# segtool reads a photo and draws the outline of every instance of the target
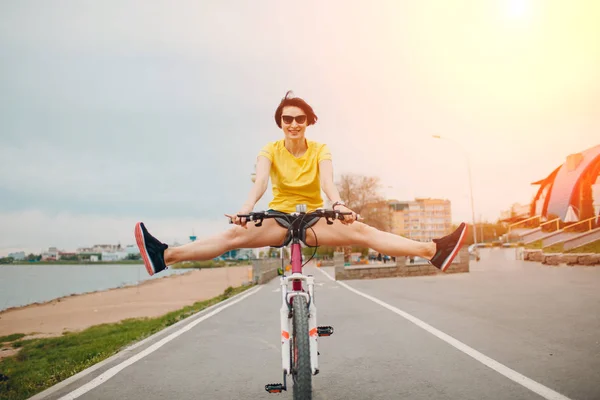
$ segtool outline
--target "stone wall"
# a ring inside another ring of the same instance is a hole
[[[277,258],[267,258],[265,259],[261,259],[253,260],[252,270],[253,274],[253,283],[258,284],[263,284],[268,282],[274,278],[278,276],[278,270],[281,266],[281,259]]]
[[[539,262],[546,265],[558,265],[565,264],[570,266],[581,265],[585,266],[600,265],[600,254],[594,253],[545,253],[541,250],[524,250],[523,255],[523,260]]]
[[[385,264],[344,266],[343,257],[343,253],[339,253],[334,254],[335,276],[335,280],[371,279],[395,277],[404,277],[430,275],[469,272],[469,256],[467,248],[462,248],[446,272],[442,272],[432,265],[428,263],[419,263],[411,264],[407,263],[406,257],[397,257],[395,265],[393,262]]]
[[[320,264],[322,267],[329,266],[334,266],[334,260],[332,259],[329,259],[325,260],[319,260]]]

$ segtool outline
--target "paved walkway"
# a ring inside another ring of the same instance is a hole
[[[320,325],[334,325],[335,335],[319,340],[321,373],[313,378],[314,399],[428,399],[512,399],[563,399],[600,400],[600,267],[551,267],[515,260],[511,249],[492,249],[483,252],[481,262],[472,264],[471,273],[464,274],[340,282],[331,281],[323,272],[333,273],[333,268],[307,268],[318,280],[316,299]],[[197,315],[194,326],[185,332],[181,330],[189,321],[165,331],[155,339],[107,363],[81,379],[55,392],[50,399],[73,393],[83,399],[124,398],[146,400],[170,398],[185,399],[292,399],[292,394],[269,395],[264,390],[264,384],[281,381],[279,323],[280,294],[276,280],[224,305]]]

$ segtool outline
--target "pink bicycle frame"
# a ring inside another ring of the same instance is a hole
[[[302,258],[301,247],[300,243],[292,243],[291,248],[291,258],[292,274],[296,273],[301,274],[302,272]],[[292,283],[292,290],[297,291],[302,291],[302,280],[294,280]]]

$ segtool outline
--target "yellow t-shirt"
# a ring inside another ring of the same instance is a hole
[[[297,204],[306,204],[308,212],[323,207],[323,200],[321,194],[320,177],[318,163],[323,160],[332,159],[330,151],[327,145],[307,140],[308,149],[301,157],[294,157],[284,146],[284,139],[266,145],[260,152],[258,156],[264,156],[271,161],[270,175],[273,194],[273,199],[269,204],[270,209],[288,213],[295,212]]]

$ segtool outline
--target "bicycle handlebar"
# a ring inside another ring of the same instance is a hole
[[[255,221],[257,226],[261,226],[263,219],[276,218],[280,218],[288,216],[297,218],[317,216],[321,218],[326,218],[329,224],[333,223],[332,219],[344,220],[344,216],[354,214],[351,212],[343,212],[335,210],[323,209],[318,209],[314,211],[306,213],[295,212],[291,213],[273,213],[266,211],[252,212],[248,214],[237,214],[237,217],[241,218],[245,218],[249,221]],[[360,217],[357,213],[356,217],[359,219]],[[229,223],[233,223],[231,219]]]
[[[329,219],[338,219],[343,220],[345,215],[352,215],[352,212],[343,212],[335,210],[322,209],[318,209],[311,212],[305,213],[295,212],[286,214],[278,213],[271,213],[267,211],[252,212],[248,214],[237,214],[238,217],[242,218],[246,218],[250,221],[256,221],[264,219],[275,218],[284,216],[301,217],[314,216],[318,216],[323,217]]]
[[[283,218],[287,219],[287,226],[283,226],[288,228],[288,235],[284,244],[285,247],[292,239],[296,244],[299,240],[311,247],[305,240],[305,231],[315,222],[315,219],[325,218],[328,225],[334,224],[334,220],[338,219],[343,221],[345,216],[356,214],[351,212],[343,212],[331,209],[318,209],[309,213],[301,212],[286,213],[278,212],[263,211],[257,212],[251,212],[247,214],[236,214],[240,218],[246,218],[247,222],[254,221],[256,227],[262,226],[263,220],[271,218]],[[361,217],[356,213],[357,220]],[[231,218],[228,223],[233,223]]]

